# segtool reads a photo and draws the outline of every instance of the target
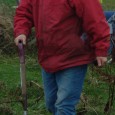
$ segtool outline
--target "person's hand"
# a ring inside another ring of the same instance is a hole
[[[103,64],[104,66],[107,61],[107,57],[96,57],[97,63],[99,67],[103,66]]]
[[[20,35],[17,37],[16,37],[14,41],[17,46],[19,42],[22,41],[23,45],[26,45],[26,35],[22,34]]]

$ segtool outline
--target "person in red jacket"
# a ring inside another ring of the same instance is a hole
[[[107,60],[107,52],[109,47],[110,37],[109,27],[107,23],[101,6],[98,0],[40,0],[21,0],[20,4],[16,10],[16,14],[14,20],[14,24],[15,42],[17,46],[20,40],[21,40],[25,46],[28,35],[29,35],[32,27],[35,27],[37,43],[38,47],[38,61],[41,66],[42,70],[42,75],[44,86],[45,100],[47,109],[55,115],[76,115],[75,105],[78,104],[83,84],[87,69],[87,65],[97,59],[98,66],[103,66]]]

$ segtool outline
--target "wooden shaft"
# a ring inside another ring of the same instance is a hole
[[[26,75],[25,64],[20,64],[20,71],[21,83],[22,91],[22,95],[25,95],[26,93]]]

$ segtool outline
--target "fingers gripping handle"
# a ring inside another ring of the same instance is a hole
[[[23,41],[19,41],[18,46],[19,53],[20,61],[21,64],[25,63],[24,48],[24,46],[22,42]]]

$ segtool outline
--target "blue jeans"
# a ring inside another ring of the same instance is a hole
[[[69,68],[62,70],[59,71],[54,73],[49,73],[42,69],[42,75],[44,86],[45,100],[47,109],[55,115],[76,115],[75,105],[79,102],[80,96],[82,89],[83,84],[87,69],[87,65],[81,65],[83,66],[78,66]]]

